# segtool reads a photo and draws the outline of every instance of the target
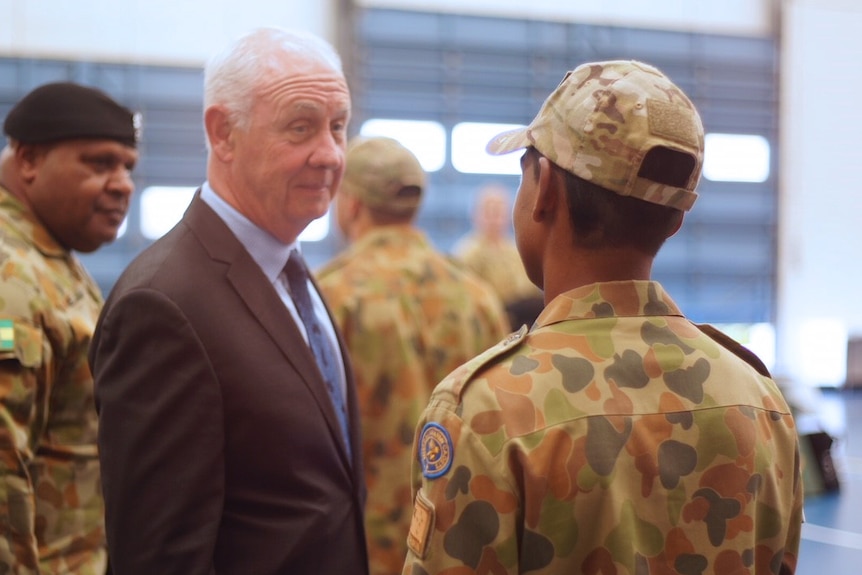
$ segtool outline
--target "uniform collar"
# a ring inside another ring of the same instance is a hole
[[[658,282],[639,280],[606,282],[590,284],[567,291],[554,298],[545,308],[535,322],[535,327],[543,327],[555,323],[568,320],[588,319],[611,317],[666,316],[683,316],[682,312]]]
[[[67,257],[71,251],[64,247],[58,242],[29,208],[8,190],[0,185],[0,207],[5,213],[5,217],[13,227],[17,229],[20,235],[27,238],[44,256],[62,258]]]
[[[372,229],[356,240],[355,245],[358,250],[370,245],[378,246],[386,244],[396,244],[401,246],[405,246],[409,244],[417,244],[427,245],[427,239],[424,233],[411,225],[394,225],[380,226]]]

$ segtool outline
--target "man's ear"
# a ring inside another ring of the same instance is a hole
[[[48,150],[48,147],[44,145],[19,143],[15,146],[13,162],[17,163],[21,179],[25,182],[30,183],[36,176],[38,171],[38,167]]]
[[[560,196],[559,191],[560,187],[559,176],[555,167],[545,156],[539,156],[538,159],[539,168],[537,186],[532,216],[535,221],[541,221],[553,218],[560,206]]]
[[[229,161],[232,159],[233,149],[234,124],[226,108],[222,106],[216,105],[206,109],[204,115],[204,124],[208,141],[213,152],[221,161]]]
[[[685,217],[685,212],[682,212],[679,216],[676,222],[672,227],[666,238],[669,238],[676,234],[681,228]]]
[[[345,237],[350,241],[354,241],[365,227],[367,224],[368,218],[367,209],[361,200],[354,196],[346,193],[340,190],[337,195],[335,201],[337,204],[336,208],[338,212],[337,220]]]
[[[341,192],[341,199],[344,203],[344,206],[351,222],[356,220],[363,208],[363,203],[359,199],[352,195]]]

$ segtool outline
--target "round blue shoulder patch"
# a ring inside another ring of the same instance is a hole
[[[418,452],[423,475],[428,478],[434,478],[439,477],[447,472],[451,466],[454,449],[450,436],[447,430],[437,423],[429,422],[422,429],[418,445]]]

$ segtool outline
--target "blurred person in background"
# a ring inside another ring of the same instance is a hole
[[[472,219],[473,229],[457,241],[451,253],[454,257],[492,286],[504,304],[512,329],[519,329],[523,324],[531,325],[544,306],[542,292],[527,277],[512,235],[512,206],[509,191],[501,184],[489,183],[479,189],[475,202]]]
[[[318,281],[346,343],[355,373],[363,432],[363,454],[368,492],[366,527],[372,575],[400,574],[406,552],[406,535],[410,520],[412,443],[416,423],[433,387],[452,369],[501,340],[509,332],[500,302],[491,289],[472,274],[453,265],[445,255],[438,252],[415,223],[426,189],[426,175],[415,156],[398,142],[388,138],[356,138],[348,145],[345,175],[334,203],[337,225],[351,245],[317,272]]]
[[[310,222],[326,214],[342,176],[351,102],[340,59],[330,44],[312,34],[262,27],[242,37],[208,62],[204,76],[204,124],[208,147],[207,178],[179,223],[131,262],[110,294],[94,337],[90,359],[95,377],[109,550],[115,575],[275,575],[366,574],[368,569],[363,524],[364,492],[357,404],[345,350],[299,250],[297,238]]]
[[[97,448],[97,420],[93,396],[93,379],[87,363],[87,352],[103,301],[99,288],[74,253],[89,253],[114,240],[128,211],[134,187],[131,173],[138,159],[136,116],[99,89],[69,82],[44,84],[24,96],[10,111],[2,126],[9,142],[0,153],[0,411],[0,528],[0,573],[104,575],[107,567],[104,515]]]
[[[791,411],[765,367],[754,354],[714,328],[690,322],[659,283],[651,279],[653,261],[663,242],[677,231],[696,198],[704,151],[703,126],[694,104],[658,69],[633,60],[587,63],[568,73],[528,127],[495,136],[487,148],[496,155],[523,149],[521,179],[513,215],[517,245],[529,277],[544,290],[546,306],[530,330],[526,326],[499,345],[462,366],[437,386],[417,428],[417,481],[404,575],[431,573],[559,574],[564,573],[711,573],[790,574],[795,571],[801,535],[803,499],[797,432]]]

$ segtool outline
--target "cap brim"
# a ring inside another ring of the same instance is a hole
[[[525,148],[531,145],[528,135],[529,125],[524,127],[500,133],[491,139],[486,146],[487,153],[494,155],[501,155]]]

